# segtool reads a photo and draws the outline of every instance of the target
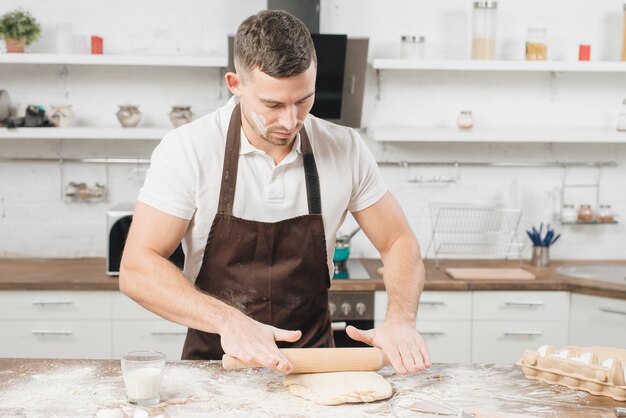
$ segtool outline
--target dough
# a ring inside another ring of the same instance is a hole
[[[344,403],[372,402],[377,400],[389,398],[392,394],[392,387],[383,377],[375,372],[332,372],[330,373],[293,374],[284,376],[283,384],[295,395],[322,405],[336,405]]]

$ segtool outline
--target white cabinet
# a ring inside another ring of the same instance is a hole
[[[163,319],[143,308],[120,292],[114,291],[1,291],[0,296],[0,334],[3,338],[0,347],[0,357],[119,358],[125,352],[136,350],[154,350],[164,352],[170,360],[180,359],[187,328]]]
[[[170,322],[147,310],[120,292],[112,294],[112,352],[114,358],[118,358],[126,352],[137,350],[155,350],[165,353],[168,360],[180,360],[187,331],[186,327]]]
[[[570,345],[587,346],[604,345],[626,349],[626,300],[622,300],[577,294],[572,294],[571,301],[570,326]]]
[[[72,358],[109,358],[111,354],[111,328],[110,324],[111,308],[110,292],[52,291],[2,291],[0,295],[0,331],[3,342],[0,346],[0,357],[49,357]]]
[[[520,291],[474,291],[473,295],[472,352],[471,361],[481,363],[512,363],[518,360],[526,348],[537,348],[541,345],[546,344],[557,346],[567,345],[568,336],[569,292],[562,292],[542,291],[538,292]]]
[[[439,291],[424,291],[421,296],[418,311],[417,328],[420,333],[427,343],[432,362],[441,363],[469,363],[470,359],[471,335],[471,305],[472,301],[471,292]],[[385,292],[376,292],[375,299],[375,311],[376,325],[380,325],[384,320],[387,304],[387,296]]]
[[[0,357],[66,358],[106,359],[111,357],[111,331],[110,320],[47,320],[43,319],[37,320],[0,320],[0,330],[3,342],[0,346]]]

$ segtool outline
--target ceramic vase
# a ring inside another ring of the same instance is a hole
[[[75,114],[76,113],[72,110],[72,106],[68,104],[69,105],[51,105],[51,112],[49,118],[52,123],[57,127],[62,128],[67,128],[72,124]]]
[[[184,124],[191,122],[194,116],[191,110],[191,106],[178,105],[176,106],[172,106],[172,109],[168,115],[170,120],[174,127],[178,127]]]
[[[135,105],[119,105],[119,109],[117,113],[117,117],[121,124],[125,128],[132,128],[136,127],[139,123],[141,119],[142,114],[139,110],[139,106]]]

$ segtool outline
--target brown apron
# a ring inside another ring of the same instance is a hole
[[[279,347],[334,347],[328,305],[328,289],[330,285],[325,236],[321,210],[321,203],[318,173],[308,136],[303,127],[300,132],[306,183],[309,214],[273,223],[252,221],[234,217],[232,211],[236,184],[241,135],[241,105],[237,105],[232,114],[228,129],[218,210],[209,233],[202,264],[195,283],[198,289],[213,296],[238,309],[250,317],[262,323],[289,330],[302,330],[302,337],[295,343],[277,342]],[[182,359],[202,360],[211,359],[220,359],[224,353],[220,341],[220,335],[189,328],[183,350]]]

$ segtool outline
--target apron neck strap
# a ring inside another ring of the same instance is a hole
[[[241,137],[241,111],[240,104],[237,104],[231,115],[227,135],[223,169],[218,208],[218,213],[232,215],[232,211],[235,193]],[[304,166],[309,214],[321,214],[321,199],[319,178],[314,156],[306,130],[303,127],[300,131],[301,145],[301,150],[303,154],[303,164]]]

